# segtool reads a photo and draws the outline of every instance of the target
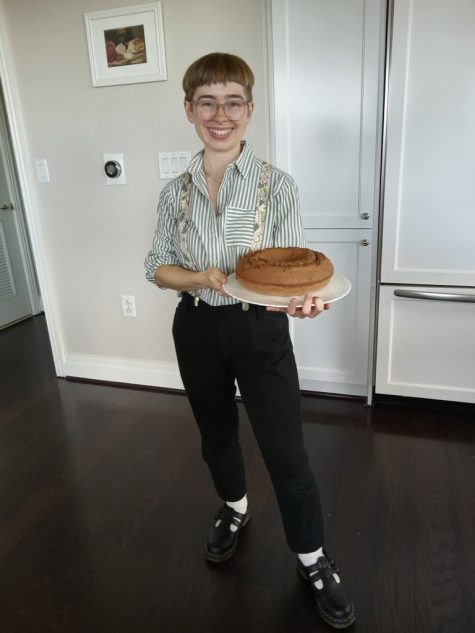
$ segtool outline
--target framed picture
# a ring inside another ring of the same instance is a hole
[[[161,2],[152,3],[95,12],[85,13],[85,21],[92,79],[93,87],[167,80]]]

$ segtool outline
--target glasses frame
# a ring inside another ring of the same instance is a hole
[[[212,115],[208,118],[204,117],[200,115],[201,120],[212,120],[218,113],[220,108],[222,108],[224,114],[229,120],[234,121],[238,121],[243,117],[244,113],[244,107],[249,105],[253,103],[253,101],[245,100],[240,100],[240,104],[243,106],[239,115],[237,118],[230,117],[226,112],[225,108],[227,104],[231,101],[238,101],[238,99],[231,99],[227,102],[218,103],[212,99],[199,99],[195,101],[189,100],[186,101],[194,106],[198,106],[204,101],[210,101],[215,105],[215,109]]]

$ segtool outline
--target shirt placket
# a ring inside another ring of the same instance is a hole
[[[211,249],[212,255],[212,265],[217,268],[222,268],[222,263],[221,250],[220,246],[223,242],[222,238],[224,221],[225,221],[225,212],[228,186],[230,175],[226,169],[223,180],[219,188],[217,200],[217,212],[212,211],[210,225],[210,234],[212,238],[212,245]]]
[[[218,229],[218,218],[210,206],[211,211],[210,215],[209,230],[209,234],[210,238],[209,242],[210,246],[209,248],[210,256],[210,266],[219,268],[219,253],[218,244],[219,240]]]

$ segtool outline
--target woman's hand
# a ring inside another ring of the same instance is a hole
[[[156,269],[155,274],[156,283],[162,287],[182,291],[200,290],[208,287],[223,296],[228,296],[222,286],[227,282],[227,277],[219,268],[210,268],[203,271],[191,271],[175,265],[162,265]]]
[[[331,308],[331,304],[327,303],[325,304],[322,299],[307,292],[305,295],[304,301],[301,307],[297,307],[297,300],[294,298],[291,299],[287,307],[273,307],[267,306],[266,310],[286,313],[290,316],[302,319],[305,318],[313,318],[317,316],[322,312]]]
[[[202,271],[203,279],[204,279],[203,286],[209,288],[213,290],[222,296],[226,297],[229,296],[225,291],[222,286],[227,282],[227,277],[220,269],[216,268],[210,268]]]

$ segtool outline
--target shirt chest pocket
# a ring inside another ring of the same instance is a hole
[[[248,209],[232,207],[228,207],[226,211],[225,226],[224,233],[226,246],[239,246],[250,247],[255,229],[255,209]]]

